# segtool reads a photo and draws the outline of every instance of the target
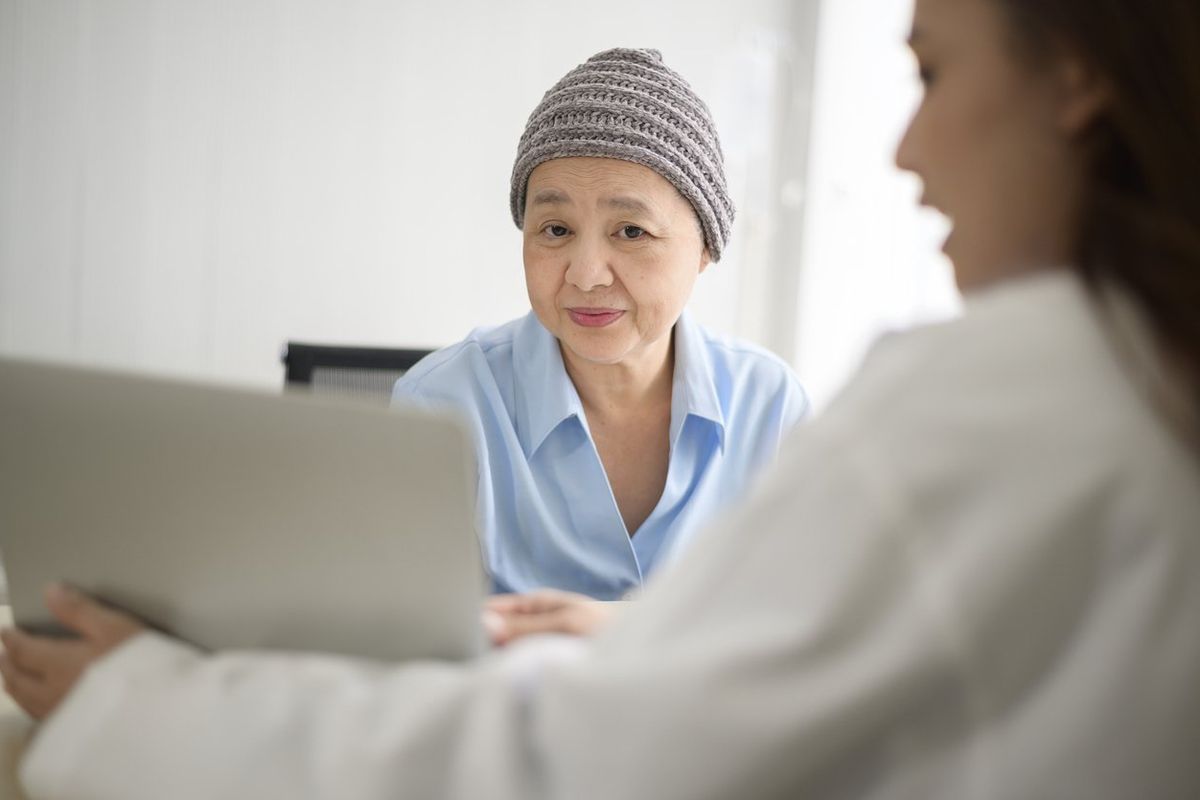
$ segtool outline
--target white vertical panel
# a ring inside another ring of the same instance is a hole
[[[802,197],[798,203],[794,187],[804,185],[807,166],[807,139],[810,123],[813,49],[819,0],[793,0],[785,24],[757,30],[726,61],[714,98],[715,112],[726,122],[722,130],[734,193],[739,199],[739,228],[735,243],[738,270],[726,288],[726,296],[738,300],[724,321],[727,328],[768,346],[790,361],[794,355],[796,303],[800,260]]]
[[[139,313],[145,328],[141,344],[144,365],[155,370],[220,374],[215,348],[221,231],[218,217],[224,165],[218,142],[223,111],[220,100],[232,83],[249,78],[231,73],[222,45],[223,25],[218,11],[231,4],[194,3],[189,0],[158,0],[154,3],[150,35],[151,60],[145,155],[146,193],[146,266],[139,299]]]
[[[73,353],[78,340],[79,273],[82,256],[79,236],[82,223],[85,125],[81,110],[81,11],[78,3],[12,3],[6,10],[6,19],[13,20],[15,63],[4,61],[14,95],[11,144],[0,155],[7,163],[6,209],[0,239],[4,279],[3,318],[4,345],[11,350],[49,357]]]
[[[939,251],[945,228],[940,218],[917,209],[918,181],[894,167],[894,151],[920,94],[915,66],[905,44],[911,23],[912,0],[840,0],[824,3],[819,20],[803,242],[803,263],[797,319],[797,367],[818,407],[830,400],[852,371],[873,339],[882,331],[953,314],[958,304],[949,266]]]
[[[139,356],[139,345],[146,329],[142,315],[141,290],[148,265],[144,244],[147,229],[146,150],[149,140],[149,77],[152,67],[150,41],[152,0],[107,0],[80,4],[80,103],[82,160],[79,179],[81,214],[79,225],[79,303],[76,322],[78,337],[74,355],[94,363],[121,364]]]
[[[0,351],[6,347],[13,328],[11,307],[15,292],[10,286],[15,260],[15,238],[13,233],[16,220],[17,190],[19,154],[17,150],[18,101],[21,77],[20,30],[21,26],[19,8],[15,3],[0,3]]]
[[[295,256],[280,249],[284,241],[303,241],[316,226],[300,223],[290,225],[282,213],[295,194],[304,194],[304,187],[280,184],[283,176],[302,174],[306,162],[280,145],[284,140],[279,88],[281,78],[291,73],[291,65],[281,58],[279,24],[291,3],[221,3],[220,12],[211,14],[211,37],[204,46],[214,60],[210,66],[212,106],[208,113],[212,168],[207,194],[209,226],[208,315],[213,374],[249,379],[274,373],[278,368],[279,331],[289,329],[280,302],[280,280],[293,265]],[[313,265],[314,271],[330,272],[329,264]]]

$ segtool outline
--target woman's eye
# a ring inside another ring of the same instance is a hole
[[[621,238],[633,240],[641,238],[646,234],[645,230],[637,226],[631,225],[627,225],[621,228],[620,233]]]
[[[551,238],[555,239],[565,237],[570,232],[565,226],[553,224],[545,227],[544,232]]]

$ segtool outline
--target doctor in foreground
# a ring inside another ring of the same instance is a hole
[[[1200,357],[1200,76],[1200,5],[1180,0],[917,0],[912,39],[927,93],[899,150],[899,163],[924,178],[927,201],[955,221],[947,247],[968,302],[963,319],[882,340],[836,404],[784,446],[779,463],[748,501],[648,587],[637,613],[622,616],[592,639],[537,638],[472,664],[365,665],[336,658],[199,653],[69,593],[51,592],[51,607],[84,638],[67,644],[9,632],[3,672],[10,694],[44,722],[22,764],[30,795],[48,798],[632,798],[1180,798],[1200,796],[1194,747],[1200,736],[1200,473],[1196,435]]]

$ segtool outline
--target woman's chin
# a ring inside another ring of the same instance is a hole
[[[624,354],[624,348],[619,347],[613,336],[606,335],[603,330],[573,330],[567,329],[558,337],[563,350],[574,360],[594,364],[607,364],[618,363]]]

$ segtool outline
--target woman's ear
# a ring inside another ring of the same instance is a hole
[[[702,250],[698,274],[703,273],[708,266],[712,263],[712,258],[709,249],[706,247]]]
[[[1057,81],[1059,93],[1058,127],[1069,137],[1078,136],[1090,127],[1109,105],[1111,96],[1108,84],[1088,62],[1074,54],[1067,54],[1057,67]]]

